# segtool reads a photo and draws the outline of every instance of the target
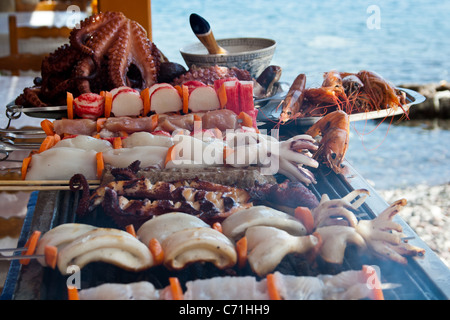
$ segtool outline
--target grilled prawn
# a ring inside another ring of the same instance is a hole
[[[314,137],[321,136],[319,149],[314,153],[314,157],[317,161],[326,163],[332,170],[338,174],[342,172],[341,166],[348,148],[349,140],[349,133],[350,127],[349,116],[344,111],[338,110],[323,117],[307,130],[306,134]]]

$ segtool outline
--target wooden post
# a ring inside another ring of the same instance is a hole
[[[98,8],[99,12],[114,11],[118,12],[122,12],[126,17],[139,23],[147,32],[147,36],[152,42],[152,34],[151,11],[151,0],[135,0],[131,1],[115,0],[98,0]]]

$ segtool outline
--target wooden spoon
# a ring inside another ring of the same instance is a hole
[[[194,13],[190,15],[190,24],[192,29],[194,33],[197,37],[207,49],[210,54],[227,54],[228,52],[223,48],[218,45],[216,41],[210,26],[208,22],[204,18]]]

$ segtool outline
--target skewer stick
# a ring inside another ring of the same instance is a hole
[[[69,181],[67,180],[0,180],[0,191],[51,191],[66,190],[70,190]],[[88,180],[89,189],[94,189],[99,187],[100,180]]]

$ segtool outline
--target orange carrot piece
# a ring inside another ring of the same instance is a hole
[[[73,94],[69,92],[67,92],[67,115],[68,119],[73,119],[74,117],[73,103],[74,97],[73,99]]]
[[[159,118],[158,114],[155,114],[151,116],[151,132],[153,132],[156,128],[157,127],[159,122]]]
[[[41,234],[41,232],[37,230],[32,233],[32,234],[25,245],[25,246],[27,249],[26,251],[22,252],[22,255],[33,255],[36,249],[37,244]],[[20,264],[24,265],[28,265],[30,261],[30,259],[25,259],[20,259]]]
[[[314,229],[314,219],[311,212],[309,208],[300,206],[295,209],[294,214],[296,218],[300,220],[305,227],[308,234],[312,233]]]
[[[226,107],[227,101],[227,95],[225,85],[224,83],[219,87],[218,92],[218,96],[220,103],[220,108],[222,109]]]
[[[25,180],[29,165],[31,161],[31,156],[28,156],[23,160],[21,170],[21,176],[22,180]]]
[[[187,114],[189,111],[189,103],[188,105],[189,99],[189,90],[188,86],[184,85],[181,86],[182,90],[182,96],[183,106],[182,110],[184,114]]]
[[[244,268],[247,262],[247,258],[248,244],[247,238],[245,236],[236,242],[236,249],[238,261],[238,267],[240,268]]]
[[[61,139],[60,135],[56,134],[52,135],[54,136],[54,144],[59,143],[57,142],[61,141]]]
[[[120,137],[115,137],[113,141],[113,147],[114,149],[118,149],[122,148],[122,138]]]
[[[201,122],[202,121],[202,117],[200,115],[196,114],[194,114],[194,122],[200,121]]]
[[[126,226],[126,231],[135,237],[136,237],[136,234],[135,229],[133,224],[130,224]]]
[[[39,153],[43,152],[44,151],[49,149],[54,146],[55,142],[55,138],[52,134],[52,136],[47,136],[41,144],[39,149]]]
[[[282,300],[277,288],[275,279],[274,274],[268,274],[266,277],[267,286],[269,297],[272,300]]]
[[[182,98],[183,96],[183,91],[180,85],[175,85],[174,87],[177,91],[180,97]]]
[[[55,134],[54,130],[54,126],[52,122],[50,120],[46,119],[41,122],[41,127],[47,135],[53,135]]]
[[[68,300],[79,300],[79,298],[78,289],[74,286],[67,286],[68,294]]]
[[[169,279],[170,287],[172,295],[173,300],[184,300],[184,297],[182,289],[179,281],[178,278],[174,277],[170,277]]]
[[[220,222],[215,222],[214,224],[213,222],[212,228],[222,233],[223,229],[222,231],[222,226]]]
[[[104,163],[103,154],[102,152],[98,152],[96,155],[97,173],[97,177],[100,179],[102,176],[104,168]]]
[[[111,116],[112,104],[112,94],[110,92],[106,91],[105,94],[105,117],[107,118]]]
[[[149,242],[149,249],[152,255],[156,265],[159,265],[163,263],[164,261],[164,252],[160,243],[156,238],[152,238]]]
[[[175,153],[174,155],[175,147],[177,145],[174,145],[170,147],[169,148],[166,155],[165,162],[165,166],[171,161],[174,159]]]
[[[370,298],[373,300],[384,300],[384,296],[383,292],[381,288],[381,284],[379,279],[374,268],[367,265],[363,265],[362,269],[364,276],[364,280],[366,281],[366,285],[371,287],[371,293]]]
[[[253,120],[250,115],[249,115],[243,111],[238,115],[238,119],[242,120],[241,121],[241,126],[252,127],[253,127]]]
[[[48,245],[46,246],[45,247],[44,253],[45,255],[45,263],[50,267],[53,269],[55,269],[57,261],[57,257],[58,251],[57,247]]]
[[[143,116],[147,116],[150,111],[151,107],[150,102],[150,96],[149,92],[150,92],[149,88],[145,88],[145,89],[141,91],[141,97],[143,101],[143,107],[144,105],[143,112]]]
[[[98,118],[96,121],[96,126],[97,132],[100,132],[102,130],[103,126],[107,119],[105,118]]]

